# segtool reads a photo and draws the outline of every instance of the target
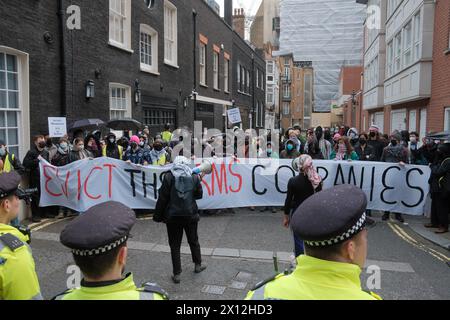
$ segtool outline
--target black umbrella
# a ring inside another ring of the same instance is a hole
[[[111,129],[116,130],[131,130],[136,131],[140,130],[143,126],[142,123],[136,120],[128,118],[124,119],[117,119],[109,121],[106,126]]]
[[[450,139],[450,131],[445,131],[443,132],[435,133],[427,135],[427,138],[437,140],[445,140]]]
[[[86,130],[99,128],[101,126],[105,124],[104,121],[103,121],[99,119],[82,119],[74,122],[70,127],[70,131],[78,130],[79,129]]]

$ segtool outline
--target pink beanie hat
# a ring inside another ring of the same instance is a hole
[[[134,142],[138,144],[140,143],[140,140],[138,136],[134,135],[133,135],[130,140],[130,143],[133,143]]]

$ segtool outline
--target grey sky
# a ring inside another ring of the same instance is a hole
[[[233,7],[236,8],[243,8],[245,9],[245,13],[249,15],[255,15],[257,11],[262,0],[233,0]],[[216,2],[220,5],[221,9],[221,14],[223,17],[224,0],[216,0]]]

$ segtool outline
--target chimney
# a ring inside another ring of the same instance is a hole
[[[224,0],[224,19],[227,24],[231,26],[232,26],[233,20],[232,22],[233,10],[233,0]]]
[[[244,40],[245,38],[245,15],[244,10],[243,8],[239,8],[234,10],[233,21],[233,28]]]

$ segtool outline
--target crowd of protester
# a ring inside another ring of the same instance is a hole
[[[441,233],[448,231],[448,203],[450,196],[450,186],[446,186],[448,179],[443,179],[450,171],[450,148],[448,143],[419,136],[418,132],[394,131],[389,135],[383,134],[376,125],[372,125],[367,132],[360,132],[356,129],[343,126],[332,128],[317,127],[304,130],[298,126],[290,127],[279,137],[279,141],[271,141],[271,133],[255,138],[246,130],[244,141],[241,145],[235,137],[234,148],[227,148],[227,144],[234,143],[224,134],[219,134],[200,141],[192,137],[191,154],[194,154],[196,144],[200,144],[203,155],[215,157],[239,156],[249,158],[253,156],[276,159],[296,159],[303,155],[308,155],[314,160],[355,161],[375,161],[396,163],[402,166],[409,164],[430,166],[433,172],[430,178],[432,205],[432,219],[428,227],[438,228]],[[163,166],[170,163],[178,155],[183,155],[183,151],[171,155],[177,144],[183,141],[183,135],[175,135],[170,129],[170,125],[166,125],[164,131],[151,136],[149,129],[147,128],[130,137],[126,131],[119,139],[113,132],[104,135],[98,130],[88,134],[80,129],[70,137],[66,136],[56,141],[47,136],[35,136],[32,148],[27,154],[22,164],[17,164],[18,158],[13,163],[20,174],[29,173],[30,187],[39,188],[39,156],[57,166],[64,166],[75,161],[100,157],[108,157],[140,165],[158,165]],[[45,213],[38,207],[39,193],[32,205],[33,221],[56,216],[61,218],[73,213],[65,208],[54,208],[54,211],[46,209]],[[395,218],[401,222],[405,221],[400,213],[396,213]],[[382,220],[388,220],[390,212],[385,212]],[[253,147],[254,153],[249,152]],[[235,126],[234,130],[241,130]]]

